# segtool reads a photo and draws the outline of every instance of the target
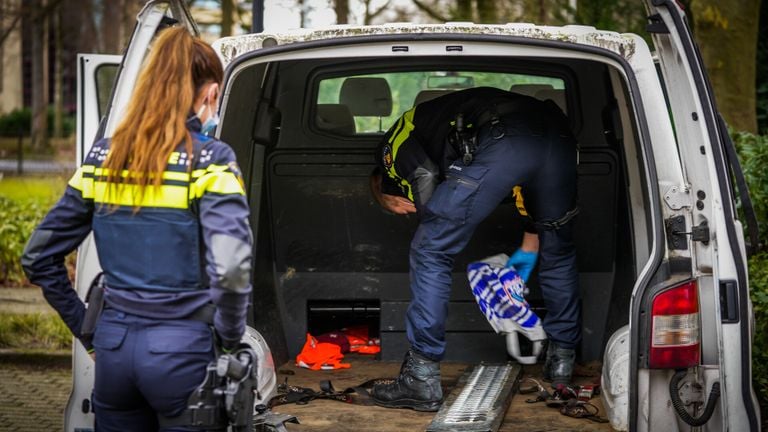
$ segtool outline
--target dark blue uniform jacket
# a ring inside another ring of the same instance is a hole
[[[65,257],[74,250],[93,232],[99,260],[106,277],[105,304],[128,313],[155,319],[183,318],[212,302],[216,307],[214,325],[221,338],[230,343],[239,340],[244,331],[248,297],[251,290],[250,280],[252,237],[248,219],[249,213],[241,175],[233,151],[227,144],[201,135],[199,121],[195,118],[187,123],[194,142],[194,156],[187,154],[183,143],[170,155],[160,188],[147,187],[139,203],[130,183],[118,188],[108,187],[102,165],[109,150],[109,140],[103,139],[94,144],[82,165],[70,180],[64,194],[33,233],[22,257],[22,264],[31,282],[42,287],[46,299],[57,311],[76,337],[80,338],[85,306],[71,286],[64,263]],[[136,204],[141,204],[139,212],[133,212]]]

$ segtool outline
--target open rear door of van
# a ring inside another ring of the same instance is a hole
[[[181,25],[197,36],[198,30],[183,0],[152,0],[147,3],[137,16],[137,23],[129,43],[122,56],[82,54],[78,56],[77,162],[79,166],[92,144],[100,138],[111,136],[122,117],[131,95],[144,59],[157,32],[169,26]],[[93,362],[80,344],[75,342],[73,349],[73,386],[65,412],[64,427],[65,432],[79,432],[92,431],[95,426],[91,398],[93,383]],[[75,286],[80,297],[84,300],[92,280],[101,270],[92,236],[89,236],[79,248]]]
[[[692,273],[698,279],[702,335],[701,365],[704,370],[708,365],[719,371],[717,379],[720,383],[722,418],[715,418],[701,430],[759,430],[759,410],[751,383],[751,307],[748,288],[746,255],[741,223],[737,219],[731,173],[739,177],[740,169],[730,140],[719,116],[711,87],[698,49],[694,41],[681,4],[673,0],[644,0],[649,16],[648,30],[652,35],[668,97],[675,128],[678,150],[684,165],[686,180],[690,186],[689,197],[692,217],[692,226],[681,227],[671,235],[689,235]],[[647,425],[648,409],[642,407],[641,397],[635,391],[630,403],[630,430],[640,430],[653,425],[653,420]],[[647,360],[634,355],[632,371],[648,368]],[[751,207],[747,190],[738,190],[744,207]],[[754,232],[753,219],[747,214],[748,229]],[[640,375],[636,374],[629,379],[636,385]],[[636,298],[643,298],[643,293],[636,293]]]

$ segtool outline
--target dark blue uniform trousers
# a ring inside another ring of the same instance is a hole
[[[412,300],[407,313],[407,334],[413,350],[438,362],[445,353],[445,324],[450,294],[454,256],[464,249],[476,228],[517,185],[522,185],[526,209],[535,221],[549,221],[559,219],[576,205],[576,144],[572,137],[562,136],[555,130],[535,134],[523,126],[507,125],[506,135],[498,140],[491,137],[488,128],[481,129],[478,139],[479,144],[472,163],[466,167],[459,159],[448,168],[445,181],[438,185],[426,206],[411,244],[410,259]],[[573,222],[557,230],[539,230],[539,280],[547,309],[543,325],[548,337],[562,347],[573,349],[580,339],[581,323],[575,248],[572,239]]]
[[[214,359],[212,331],[206,323],[200,321],[176,319],[168,320],[149,319],[107,308],[103,312],[96,328],[93,344],[95,348],[95,381],[93,399],[97,431],[158,431],[158,414],[168,417],[179,415],[186,407],[188,397],[203,381],[208,363]],[[166,431],[184,431],[197,429],[175,427],[162,430]]]

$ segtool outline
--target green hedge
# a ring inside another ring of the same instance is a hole
[[[24,108],[12,111],[4,115],[0,115],[0,136],[7,137],[17,137],[20,131],[23,136],[30,136],[32,114],[30,108]],[[64,115],[62,123],[62,132],[65,137],[69,136],[75,131],[75,117],[72,115]],[[54,112],[53,108],[49,108],[47,114],[47,122],[49,135],[53,134]]]
[[[768,166],[768,135],[756,135],[745,132],[734,132],[732,135],[748,186],[753,206],[758,220],[761,244],[768,245],[768,200],[768,174],[765,170]]]
[[[11,285],[19,285],[25,281],[25,277],[21,268],[20,259],[24,247],[32,231],[48,210],[48,206],[31,200],[17,201],[0,195],[0,245],[0,285],[6,286]]]
[[[752,301],[755,321],[752,362],[754,387],[757,393],[764,419],[768,413],[768,252],[760,252],[749,259],[750,296]],[[732,134],[749,189],[751,199],[759,223],[759,236],[763,251],[768,244],[768,169],[768,136],[763,136],[742,132],[733,132]]]
[[[53,313],[35,313],[33,314],[0,314],[0,348],[59,350],[71,348],[72,342],[72,334],[57,314]]]
[[[752,300],[755,322],[752,357],[754,386],[760,402],[765,425],[768,414],[768,252],[763,252],[752,257],[749,262],[750,296]]]

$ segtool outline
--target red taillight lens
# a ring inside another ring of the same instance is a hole
[[[650,368],[667,368],[671,369],[686,368],[698,365],[700,360],[700,347],[699,308],[696,281],[690,281],[672,288],[656,296],[653,301],[652,316],[651,345],[649,363]]]

